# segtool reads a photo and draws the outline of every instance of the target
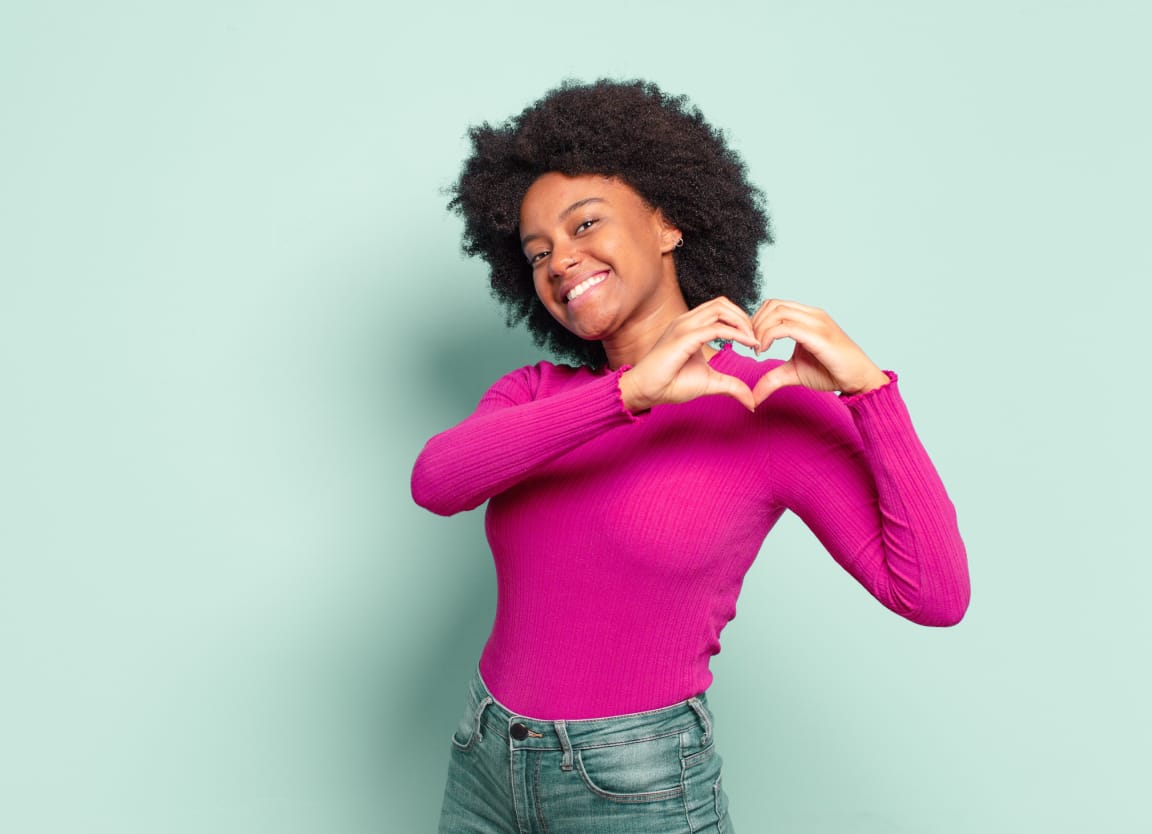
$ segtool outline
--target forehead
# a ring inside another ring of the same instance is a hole
[[[525,193],[520,209],[521,227],[555,223],[568,208],[582,201],[596,199],[621,207],[645,207],[644,202],[632,188],[618,179],[602,175],[587,175],[569,176],[556,172],[549,172],[536,179]]]

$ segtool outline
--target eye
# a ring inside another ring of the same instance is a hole
[[[576,233],[578,234],[583,232],[590,228],[598,222],[598,219],[588,219],[579,224],[576,228]]]
[[[541,262],[546,257],[551,253],[546,250],[537,253],[528,255],[527,259],[529,266],[534,266]]]

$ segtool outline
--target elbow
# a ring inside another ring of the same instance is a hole
[[[435,497],[419,489],[414,485],[412,489],[412,496],[415,503],[420,507],[440,516],[449,516],[454,513],[453,509],[437,501]]]
[[[443,490],[435,488],[440,479],[435,477],[433,473],[429,472],[422,455],[417,461],[413,469],[410,480],[410,490],[413,501],[419,506],[438,515],[444,516],[451,515],[452,511],[444,499]]]
[[[466,508],[458,505],[454,502],[440,489],[435,488],[435,480],[420,476],[417,470],[413,475],[411,482],[411,494],[414,501],[417,505],[435,514],[442,516],[450,516]]]
[[[930,618],[921,622],[922,625],[944,628],[958,625],[963,620],[968,606],[964,605],[950,608],[937,612]]]
[[[966,586],[958,593],[952,594],[933,600],[932,604],[926,605],[904,616],[916,624],[932,627],[951,627],[960,623],[966,614],[970,601],[970,589]]]
[[[437,438],[433,437],[425,446],[415,461],[410,478],[410,490],[413,501],[420,507],[441,516],[451,516],[463,508],[455,506],[451,492],[446,486],[451,473],[442,465],[437,465],[438,461],[443,459],[443,455],[437,455],[435,447]]]
[[[435,514],[442,516],[451,516],[460,512],[473,509],[483,502],[483,498],[477,500],[466,492],[453,487],[448,479],[448,473],[441,471],[434,471],[418,460],[411,477],[410,488],[413,501],[419,506]]]

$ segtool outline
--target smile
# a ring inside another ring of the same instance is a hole
[[[589,278],[572,288],[565,297],[565,302],[568,303],[579,297],[593,287],[603,282],[607,277],[607,272],[601,272]]]

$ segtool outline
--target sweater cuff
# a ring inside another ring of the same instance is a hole
[[[623,395],[620,386],[620,382],[622,375],[633,367],[629,364],[625,364],[616,369],[610,378],[612,379],[615,402],[619,411],[623,413],[631,423],[639,422],[648,412],[634,412],[628,409],[623,399]]]
[[[889,378],[890,382],[886,384],[862,393],[848,395],[842,394],[838,395],[847,406],[854,407],[890,388],[895,388],[895,384],[898,380],[898,375],[893,371],[884,369],[883,373]]]
[[[891,381],[887,384],[860,394],[842,397],[867,445],[869,437],[886,436],[892,432],[901,433],[911,427],[911,419],[898,387],[897,376],[894,372],[885,371]]]

